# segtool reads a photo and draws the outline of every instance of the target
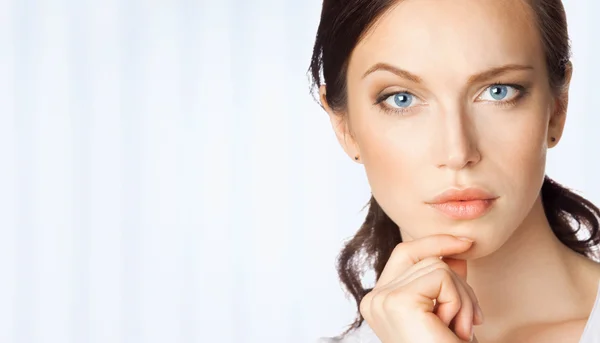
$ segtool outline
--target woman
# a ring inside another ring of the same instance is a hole
[[[365,222],[339,255],[338,269],[341,280],[357,302],[358,318],[342,337],[342,342],[435,343],[472,341],[493,342],[592,342],[600,338],[600,316],[590,315],[598,297],[600,267],[594,260],[594,248],[599,242],[599,208],[545,176],[546,151],[559,143],[565,123],[572,64],[564,9],[560,0],[511,0],[497,1],[463,0],[324,0],[310,69],[314,87],[319,89],[320,102],[329,115],[338,140],[350,158],[364,165],[373,195]],[[374,268],[377,279],[373,289],[365,289],[359,277],[366,268]],[[581,225],[586,229],[575,235]]]

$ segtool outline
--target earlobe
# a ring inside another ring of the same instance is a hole
[[[569,97],[569,90],[573,69],[571,61],[568,61],[565,66],[565,79],[564,84],[558,96],[555,100],[555,105],[551,114],[549,123],[548,144],[549,147],[554,147],[561,138],[566,120]]]
[[[319,98],[322,106],[329,116],[332,127],[333,128],[338,141],[347,155],[360,164],[359,154],[358,149],[351,134],[350,135],[348,124],[344,114],[335,112],[329,105],[326,98],[326,85],[321,85],[319,91]]]
[[[326,85],[321,85],[319,88],[319,97],[320,103],[322,107],[328,114],[331,112],[331,108],[329,106],[327,102],[326,95]]]
[[[551,148],[555,146],[562,135],[566,119],[567,100],[561,97],[561,99],[556,99],[554,109],[551,114],[548,127],[548,147]]]
[[[566,89],[568,89],[571,81],[573,70],[573,66],[571,61],[568,61],[565,65],[565,85]]]

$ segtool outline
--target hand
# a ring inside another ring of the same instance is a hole
[[[449,258],[441,258],[466,252],[472,245],[472,241],[465,241],[449,235],[433,235],[409,242],[399,243],[392,253],[381,275],[372,291],[365,295],[360,304],[360,311],[366,321],[383,343],[448,343],[477,342],[476,337],[471,341],[473,326],[481,324],[484,320],[477,312],[480,308],[474,292],[466,282],[466,261]]]

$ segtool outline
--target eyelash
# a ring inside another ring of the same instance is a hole
[[[504,101],[491,101],[495,106],[504,107],[509,107],[513,106],[529,93],[529,91],[527,87],[517,84],[494,82],[486,87],[485,90],[495,86],[506,86],[514,88],[518,94],[512,100]],[[402,91],[397,91],[383,94],[377,97],[376,102],[373,104],[378,106],[380,109],[387,113],[400,114],[404,114],[413,110],[411,107],[404,109],[392,108],[382,103],[391,96],[396,94],[403,93],[409,94],[414,97],[417,97],[412,93],[407,91],[401,90]]]

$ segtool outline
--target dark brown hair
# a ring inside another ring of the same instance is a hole
[[[330,108],[336,112],[343,113],[347,106],[346,83],[348,60],[355,46],[382,15],[398,2],[398,0],[324,0],[309,71],[311,77],[313,94],[323,84],[327,85],[326,100]],[[355,300],[358,310],[362,298],[372,289],[364,287],[361,278],[362,274],[369,269],[373,269],[378,280],[395,246],[402,242],[399,228],[386,214],[372,195],[365,221],[355,235],[344,246],[337,260],[337,270],[342,283]],[[600,210],[589,201],[545,176],[541,191],[542,200],[545,213],[552,230],[560,241],[574,251],[590,258],[597,258],[594,248],[600,241],[599,224]],[[561,0],[528,0],[528,5],[533,9],[543,45],[551,89],[558,98],[566,85],[570,64],[570,48],[565,11]],[[359,310],[357,317],[346,332],[358,327],[362,324],[363,318]],[[577,238],[577,233],[583,227],[589,231],[589,237],[582,240]],[[558,106],[566,106],[565,100],[560,100]]]

